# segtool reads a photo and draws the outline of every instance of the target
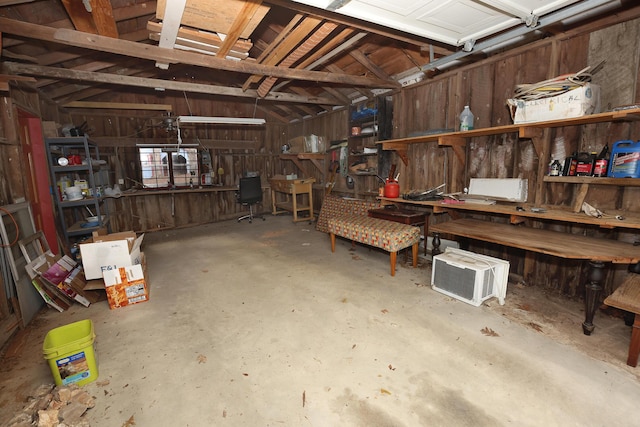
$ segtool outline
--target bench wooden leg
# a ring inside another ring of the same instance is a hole
[[[418,264],[418,259],[419,245],[419,241],[412,246],[412,264],[414,268],[416,268]]]
[[[591,271],[589,281],[585,286],[585,320],[582,325],[584,335],[591,335],[595,327],[592,322],[599,303],[599,299],[602,288],[601,283],[604,276],[604,263],[600,261],[590,261],[589,263]]]
[[[638,362],[638,358],[640,353],[640,316],[636,315],[634,323],[632,328],[632,332],[628,355],[627,364],[632,367],[636,367]]]
[[[335,252],[335,247],[336,237],[334,233],[330,233],[331,247],[332,252]]]
[[[390,252],[390,258],[391,272],[391,276],[395,276],[396,264],[397,256],[397,252]]]

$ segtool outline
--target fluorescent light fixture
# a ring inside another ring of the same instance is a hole
[[[195,144],[181,144],[183,143],[177,144],[162,144],[142,143],[138,143],[137,142],[136,147],[143,148],[170,148],[174,147],[185,148],[192,148],[199,147],[199,144],[193,143]]]
[[[265,120],[258,118],[245,118],[223,117],[192,116],[178,116],[177,118],[179,123],[186,123],[217,124],[223,124],[246,125],[261,125],[265,124]]]

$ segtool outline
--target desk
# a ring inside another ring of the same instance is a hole
[[[382,208],[369,210],[367,214],[371,217],[397,222],[409,225],[420,226],[424,226],[424,254],[427,255],[428,228],[427,215],[426,213],[413,210],[399,208],[394,205]]]
[[[276,177],[268,179],[271,187],[272,209],[272,214],[275,215],[286,212],[293,212],[293,222],[306,221],[314,221],[313,206],[312,184],[316,181],[312,178],[302,179],[287,179]],[[307,195],[307,203],[304,202],[298,203],[298,196],[303,196],[303,201],[305,195]],[[304,217],[298,217],[298,213],[303,211],[308,211],[308,216]],[[285,199],[278,201],[277,193],[285,194]]]

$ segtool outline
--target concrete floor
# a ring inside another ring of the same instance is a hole
[[[292,224],[290,216],[269,217],[249,223],[232,221],[188,229],[147,234],[143,248],[148,261],[151,301],[111,311],[105,301],[86,308],[76,305],[64,314],[45,309],[20,336],[17,355],[3,358],[0,379],[0,426],[8,420],[36,387],[53,379],[42,354],[42,340],[49,329],[89,317],[95,324],[99,379],[85,386],[98,402],[86,415],[92,426],[407,426],[577,426],[636,425],[640,388],[637,371],[625,365],[630,329],[620,320],[597,313],[595,334],[586,338],[581,332],[581,303],[546,296],[533,288],[510,285],[504,307],[492,300],[477,308],[442,295],[429,287],[430,269],[424,259],[417,270],[401,264],[394,278],[389,275],[388,255],[359,245],[353,252],[347,241],[341,240],[332,254],[328,237],[306,223]]]

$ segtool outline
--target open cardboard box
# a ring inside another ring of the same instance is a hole
[[[104,284],[110,309],[114,309],[147,301],[149,300],[149,287],[147,275],[146,263],[144,257],[144,253],[141,253],[141,263],[115,269],[107,270],[103,271]]]
[[[81,266],[68,256],[55,255],[49,251],[28,264],[28,272],[33,280],[37,274],[38,278],[59,291],[62,295],[87,307],[92,303],[104,298],[98,293],[85,291],[84,287],[86,283]]]
[[[79,244],[85,276],[86,280],[103,279],[103,271],[114,270],[121,267],[139,264],[141,263],[141,246],[144,234],[137,237],[134,231],[122,232],[103,235],[94,233],[90,242]]]

